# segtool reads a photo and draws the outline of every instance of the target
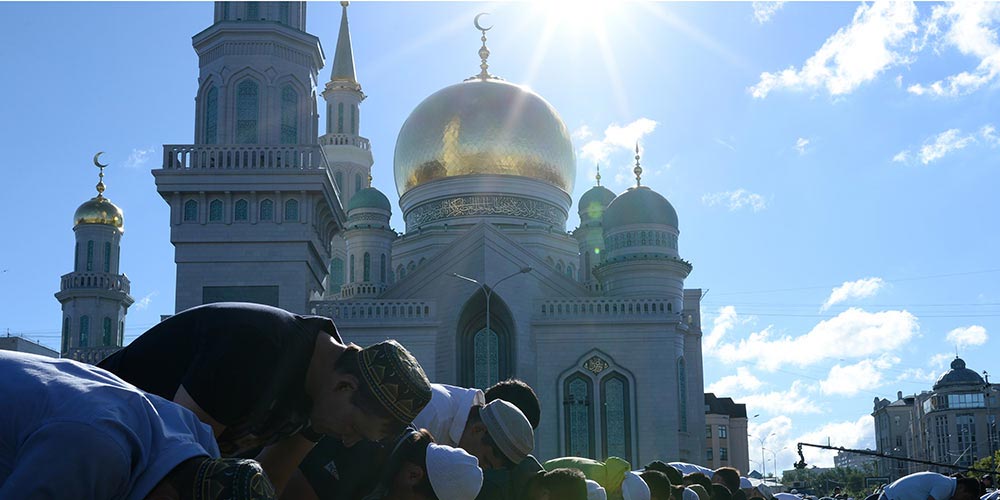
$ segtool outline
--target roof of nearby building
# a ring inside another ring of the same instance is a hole
[[[718,414],[727,415],[733,418],[747,418],[746,405],[735,403],[733,399],[728,397],[719,398],[712,393],[705,393],[704,398],[707,409],[705,414]]]
[[[979,374],[972,370],[967,368],[965,362],[960,358],[956,357],[951,364],[951,369],[939,378],[932,388],[935,390],[949,386],[970,385],[984,385],[985,381]]]

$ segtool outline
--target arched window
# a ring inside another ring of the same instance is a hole
[[[349,256],[349,280],[352,284],[355,282],[355,260],[353,254]]]
[[[556,265],[556,270],[560,273],[562,273],[564,269],[564,266],[562,261],[559,261]]]
[[[677,406],[679,414],[680,431],[687,431],[687,399],[686,372],[685,361],[683,357],[677,359],[677,380],[678,388],[677,392],[678,396],[678,401]]]
[[[244,199],[240,199],[235,202],[234,207],[234,221],[248,221],[249,204],[247,200]]]
[[[79,347],[87,347],[89,343],[89,316],[82,316],[80,319],[80,332]]]
[[[291,85],[287,85],[282,88],[281,97],[281,144],[298,144],[297,128],[298,118],[298,94]],[[281,2],[285,6],[287,12],[287,3]]]
[[[401,265],[400,264],[397,268],[396,273],[397,279],[401,280],[405,278],[406,274],[406,268]]]
[[[78,272],[79,270],[79,266],[81,258],[81,256],[79,250],[79,246],[80,246],[79,242],[75,242],[74,261],[74,272]]]
[[[336,171],[334,175],[336,184],[338,189],[342,192],[344,188],[343,181],[343,173],[340,171]]]
[[[237,87],[236,106],[236,144],[254,144],[258,142],[259,96],[259,85],[252,79],[243,80]],[[256,2],[250,2],[247,4],[256,10]]]
[[[184,203],[183,212],[183,222],[196,222],[198,219],[198,201],[191,199],[193,200],[188,200]]]
[[[110,272],[111,250],[111,242],[105,242],[104,249],[104,265],[103,265],[105,274]]]
[[[337,133],[342,134],[344,131],[344,106],[342,102],[338,104],[338,116]]]
[[[257,2],[250,1],[252,2],[247,2],[247,17],[246,15],[247,20],[257,20],[259,17],[259,11]]]
[[[299,218],[299,205],[297,200],[293,199],[290,199],[285,202],[284,207],[284,221],[297,221]]]
[[[62,353],[66,353],[68,351],[70,332],[70,317],[65,317],[63,322],[62,333]]]
[[[359,173],[355,175],[355,193],[361,190],[362,188],[362,177],[360,173]]]
[[[593,389],[591,379],[581,373],[576,373],[565,380],[564,384],[565,430],[566,451],[568,455],[587,458],[594,458],[594,418],[592,400]]]
[[[103,320],[103,325],[102,346],[112,346],[112,321],[110,317],[105,317]]]
[[[268,199],[265,199],[260,202],[259,211],[259,221],[272,221],[274,217],[274,204],[272,200]]]
[[[87,246],[87,256],[86,271],[93,271],[94,249],[94,240],[89,240]]]
[[[222,221],[223,215],[223,204],[222,200],[217,199],[210,201],[209,210],[209,222],[217,222]]]
[[[230,6],[231,2],[220,2],[222,5],[222,20],[229,20],[230,16]]]
[[[204,115],[204,144],[217,144],[218,120],[218,92],[217,88],[213,86],[206,92],[203,111]],[[223,4],[228,6],[228,2],[223,2]]]
[[[124,344],[123,340],[124,332],[124,322],[120,321],[119,325],[119,329],[117,335],[117,345],[120,345],[119,346]]]
[[[327,103],[326,110],[326,133],[332,133],[333,128],[332,126],[333,108],[331,103]]]
[[[386,283],[386,255],[381,253],[380,259],[380,263],[379,274],[381,283]]]
[[[615,456],[630,459],[631,455],[631,422],[628,380],[620,374],[616,373],[604,377],[601,381],[602,403],[602,431],[604,454],[608,456]]]
[[[486,388],[490,387],[499,381],[499,352],[500,348],[499,341],[499,337],[496,332],[483,328],[474,335],[473,342],[474,356],[473,361],[473,371],[474,387],[482,388]]]
[[[331,261],[330,268],[329,288],[332,293],[339,293],[344,283],[344,260],[338,257],[334,257]]]
[[[363,255],[363,282],[371,282],[371,255],[366,251]]]
[[[356,111],[357,107],[352,105],[350,109],[351,110],[350,114],[351,130],[352,135],[357,133],[356,115]]]

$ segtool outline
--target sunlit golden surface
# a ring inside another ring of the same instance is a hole
[[[477,174],[511,175],[527,177],[545,181],[569,193],[573,190],[576,170],[574,153],[568,130],[554,108],[538,95],[524,88],[504,81],[475,79],[447,87],[433,94],[418,105],[405,122],[397,139],[394,161],[395,180],[400,195],[415,187],[438,179]]]
[[[122,230],[123,227],[123,211],[106,198],[100,196],[91,199],[81,204],[74,214],[74,226],[80,224],[103,224],[113,226]]]

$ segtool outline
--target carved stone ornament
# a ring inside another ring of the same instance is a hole
[[[560,227],[565,224],[565,214],[555,206],[541,201],[511,196],[491,195],[476,195],[474,196],[464,196],[430,202],[419,206],[410,211],[406,216],[406,226],[414,228],[421,225],[449,218],[476,216],[504,216],[524,218],[535,220]]]
[[[588,370],[596,375],[598,375],[602,372],[609,367],[609,363],[600,357],[596,355],[594,355],[585,362],[583,366]]]

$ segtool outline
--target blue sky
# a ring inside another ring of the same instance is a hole
[[[705,386],[748,404],[751,416],[751,460],[759,462],[761,436],[781,469],[790,467],[796,440],[873,447],[872,399],[928,389],[957,351],[975,371],[995,371],[1000,294],[998,168],[1000,153],[998,3],[628,3],[585,1],[571,3],[354,3],[350,15],[358,77],[368,97],[362,106],[361,132],[373,142],[374,184],[395,200],[391,158],[397,132],[410,111],[430,93],[478,72],[479,34],[470,25],[476,12],[490,11],[490,71],[512,82],[528,85],[555,106],[574,135],[579,162],[575,199],[593,184],[594,163],[601,162],[604,184],[616,192],[631,186],[632,143],[642,141],[644,182],[668,197],[680,214],[680,253],[695,265],[686,286],[704,288]],[[17,20],[0,34],[8,76],[0,81],[6,152],[7,203],[16,208],[4,222],[5,245],[0,250],[0,328],[57,346],[60,314],[55,298],[60,276],[72,269],[72,211],[92,195],[97,173],[90,160],[95,151],[106,150],[108,196],[126,211],[121,267],[130,278],[137,303],[128,311],[127,340],[173,311],[174,271],[166,203],[157,195],[150,170],[158,167],[163,145],[192,142],[197,63],[189,38],[211,24],[212,4],[192,3],[0,3],[0,16]],[[309,31],[320,37],[332,58],[340,12],[338,3],[309,4]],[[826,464],[830,457],[813,453],[809,463]],[[319,77],[327,81],[331,59]]]

